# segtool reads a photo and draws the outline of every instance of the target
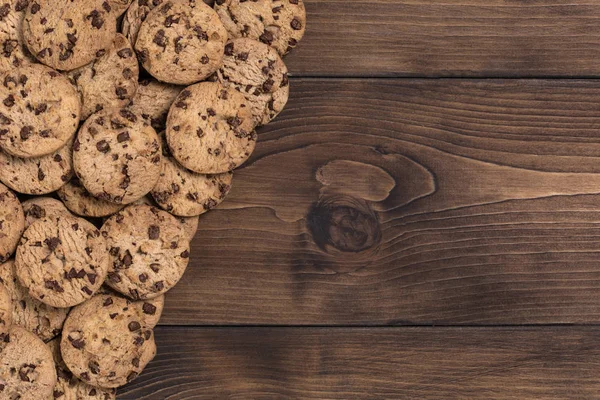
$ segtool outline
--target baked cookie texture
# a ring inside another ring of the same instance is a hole
[[[45,217],[54,215],[55,216],[73,216],[61,201],[50,197],[35,197],[23,202],[22,205],[25,217],[25,230],[34,222]]]
[[[136,93],[130,105],[130,109],[135,113],[142,116],[157,132],[163,131],[166,126],[166,121],[169,109],[174,100],[184,87],[160,82],[153,79],[145,79],[140,82]]]
[[[70,181],[57,190],[57,194],[64,204],[71,212],[80,216],[93,217],[103,217],[111,215],[120,210],[124,205],[118,204],[97,198],[90,194],[83,186],[78,178],[75,175]]]
[[[55,191],[69,181],[73,175],[72,160],[72,146],[73,140],[70,139],[65,145],[56,151],[44,156],[32,158],[20,158],[12,156],[1,150],[0,151],[0,181],[15,191],[21,193],[35,195],[46,194]]]
[[[2,55],[0,58],[0,71],[6,71],[32,63],[36,60],[29,52],[24,44],[22,32],[22,25],[26,10],[29,0],[5,0],[0,6],[0,43],[2,50]]]
[[[161,167],[161,147],[157,133],[142,117],[125,108],[100,111],[92,115],[80,128],[73,149],[73,157],[74,169],[82,184],[91,194],[99,199],[121,204],[132,203],[150,192],[159,178]]]
[[[247,38],[242,38],[229,41],[226,46],[223,62],[217,73],[217,79],[226,87],[234,88],[245,96],[255,120],[258,125],[265,125],[278,115],[286,105],[289,95],[289,86],[288,71],[286,66],[275,49],[263,43]]]
[[[100,50],[101,56],[96,58],[89,64],[69,72],[68,76],[77,87],[82,99],[82,107],[80,119],[85,120],[92,114],[103,109],[118,108],[127,106],[136,93],[138,82],[139,71],[138,62],[133,50],[128,41],[123,35],[117,33],[110,48],[106,51]]]
[[[175,216],[180,226],[184,231],[186,237],[190,242],[195,235],[197,231],[199,223],[199,216],[189,217],[183,217]],[[149,195],[144,197],[133,203],[133,204],[138,205],[142,205],[144,204],[153,207],[157,206],[157,204],[154,200],[151,195]],[[167,146],[163,145],[163,154],[170,154]],[[164,132],[162,137],[164,140]]]
[[[154,199],[159,206],[174,215],[188,217],[197,216],[214,208],[223,201],[231,187],[233,172],[228,172],[212,175],[194,173],[183,167],[171,156],[167,144],[163,142],[163,165],[160,177],[151,194]],[[164,134],[160,137],[165,139]]]
[[[142,66],[152,75],[160,81],[177,84],[188,85],[203,80],[216,71],[223,59],[224,46],[227,39],[227,33],[216,12],[210,7],[201,1],[177,0],[168,0],[148,13],[144,21],[141,25],[135,43],[135,49]]]
[[[3,340],[8,332],[8,330],[12,323],[12,305],[11,298],[9,293],[2,282],[0,280],[0,340]]]
[[[109,0],[78,0],[76,6],[72,1],[38,0],[31,0],[27,9],[23,23],[23,35],[25,43],[30,51],[40,62],[58,70],[69,71],[87,64],[93,61],[100,51],[105,51],[110,45],[116,33],[116,16],[112,11],[112,7]]]
[[[14,252],[24,230],[25,222],[24,212],[20,203],[15,194],[6,187],[0,183],[0,263],[5,262]]]
[[[56,338],[48,342],[47,345],[50,349],[53,355],[57,377],[57,381],[54,387],[53,392],[54,399],[69,400],[112,400],[116,399],[116,389],[104,389],[91,386],[74,376],[64,363],[60,350],[60,338]]]
[[[216,174],[230,171],[238,167],[247,160],[255,148],[257,136],[254,130],[256,124],[251,113],[250,104],[243,95],[231,88],[226,88],[217,82],[202,82],[184,89],[177,97],[170,109],[167,121],[166,138],[173,157],[182,165],[189,170],[204,174]]]
[[[68,308],[58,308],[47,305],[35,299],[28,294],[28,290],[19,283],[15,271],[14,260],[10,260],[0,265],[0,280],[4,285],[9,294],[12,303],[11,310],[13,323],[22,327],[35,334],[44,341],[50,340],[60,334],[65,320],[70,309]]]
[[[32,333],[17,325],[12,325],[8,333],[0,343],[0,380],[2,387],[0,394],[2,399],[36,400],[51,398],[54,386],[57,380],[56,373],[51,351],[42,340]]]
[[[68,140],[72,138],[76,131],[78,126],[81,105],[77,91],[64,76],[48,67],[38,64],[33,64],[19,68],[13,69],[0,75],[0,147],[8,154],[22,158],[38,157],[55,152],[67,144]]]
[[[302,0],[216,0],[215,9],[228,32],[230,39],[247,37],[262,42],[276,49],[279,54],[283,56],[293,49],[303,37],[306,24],[306,10]]]
[[[20,283],[27,288],[30,296],[53,307],[69,307],[79,304],[92,297],[102,284],[106,276],[108,268],[108,258],[106,252],[106,242],[94,225],[82,218],[61,216],[49,216],[32,224],[24,233],[16,253],[15,264],[16,273]]]
[[[130,302],[123,297],[103,294],[96,296],[72,310],[64,325],[60,347],[63,360],[68,369],[82,381],[91,385],[104,388],[114,388],[132,381],[140,374],[147,364],[157,354],[153,331],[144,321],[144,317],[140,316],[138,307],[132,307]]]
[[[179,222],[170,214],[157,208],[144,205],[132,205],[122,210],[107,220],[101,228],[102,236],[105,237],[110,258],[110,266],[106,283],[113,289],[135,300],[155,298],[171,289],[180,279],[185,271],[189,260],[189,242]]]

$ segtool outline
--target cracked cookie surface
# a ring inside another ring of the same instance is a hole
[[[159,178],[161,167],[161,148],[158,136],[154,130],[142,117],[128,109],[112,109],[101,111],[92,115],[81,127],[74,144],[73,151],[73,157],[74,169],[82,184],[91,194],[99,199],[121,204],[126,204],[134,202],[150,192]]]
[[[222,64],[217,73],[217,78],[225,87],[233,87],[246,97],[255,120],[258,125],[265,125],[278,115],[284,108],[289,96],[289,82],[287,68],[275,49],[263,43],[247,38],[230,40],[225,47],[225,55]]]
[[[23,34],[25,42],[29,50],[40,62],[58,70],[68,71],[90,63],[97,56],[97,52],[107,49],[110,45],[116,33],[116,17],[108,0],[79,0],[75,6],[71,0],[31,0],[26,12],[23,24]]]
[[[139,70],[137,59],[127,39],[122,34],[117,34],[114,39],[109,49],[102,53],[100,57],[95,58],[91,63],[69,72],[68,76],[77,87],[82,99],[81,120],[85,120],[92,114],[103,109],[126,107],[137,91]]]
[[[5,399],[33,400],[48,399],[52,397],[52,392],[57,378],[52,353],[45,343],[34,334],[17,325],[12,325],[4,339],[0,343],[0,381],[1,385],[0,398]]]
[[[166,137],[173,157],[186,168],[198,173],[209,174],[223,173],[235,169],[246,161],[254,149],[257,137],[254,131],[255,123],[252,118],[248,101],[238,92],[231,88],[227,89],[217,82],[201,82],[185,89],[178,95],[170,109],[167,121]]]
[[[96,198],[85,189],[78,178],[75,175],[70,181],[57,190],[57,194],[67,208],[73,213],[81,216],[92,217],[103,217],[111,215],[123,208],[123,205]]]
[[[81,218],[61,216],[49,216],[32,224],[24,233],[16,252],[15,264],[16,272],[20,283],[27,288],[30,296],[53,307],[69,307],[79,304],[88,299],[100,288],[106,276],[108,268],[108,258],[106,252],[106,242],[98,230],[89,222]]]
[[[170,290],[181,278],[188,264],[189,258],[189,243],[182,227],[175,217],[164,211],[145,205],[132,205],[122,210],[108,219],[101,228],[102,235],[106,238],[110,261],[107,283],[113,289],[133,299],[150,299],[158,296]]]
[[[80,106],[79,96],[76,89],[72,86],[67,78],[48,67],[38,64],[33,64],[6,72],[0,75],[0,147],[7,153],[20,158],[38,157],[55,152],[65,145],[75,133],[79,122]]]
[[[12,255],[16,248],[20,238],[24,230],[25,222],[24,213],[21,204],[14,193],[1,183],[0,185],[0,263],[4,262]]]
[[[212,209],[222,202],[230,190],[233,174],[229,172],[211,175],[195,173],[181,166],[171,155],[167,145],[163,142],[163,165],[160,177],[151,194],[154,199],[159,206],[174,215],[186,217],[197,216]]]
[[[280,55],[284,55],[293,49],[304,36],[306,21],[306,13],[303,0],[216,0],[215,9],[228,32],[230,39],[245,37],[260,41],[276,49]]]
[[[216,12],[202,1],[169,0],[150,11],[141,25],[134,46],[143,67],[152,75],[160,81],[177,84],[188,85],[203,80],[213,73],[219,66],[223,58],[224,46],[227,39],[227,33]]]
[[[132,307],[131,302],[120,296],[102,294],[96,296],[73,309],[64,325],[61,343],[61,353],[64,361],[69,370],[82,381],[95,386],[106,388],[114,388],[132,381],[139,375],[156,353],[153,331],[144,321],[144,317],[140,316],[138,307]]]
[[[58,189],[71,179],[73,174],[72,161],[72,138],[63,147],[52,153],[40,157],[30,158],[20,158],[12,156],[1,150],[0,151],[0,181],[12,189],[20,193],[37,195],[50,193]]]
[[[0,265],[0,279],[3,283],[9,294],[12,302],[11,310],[13,323],[23,327],[45,341],[49,340],[60,334],[64,322],[70,309],[68,308],[58,308],[47,305],[33,298],[28,294],[28,290],[20,284],[15,273],[14,260],[10,260],[5,263]]]
[[[158,132],[164,130],[166,125],[166,121],[169,109],[174,100],[184,87],[176,85],[164,83],[152,79],[148,79],[140,82],[136,93],[130,105],[130,109],[135,113],[140,115]]]
[[[60,338],[56,338],[47,343],[53,355],[56,369],[57,378],[57,382],[53,390],[54,399],[67,400],[112,400],[116,399],[116,389],[104,389],[91,386],[74,376],[64,363],[60,350]]]
[[[50,197],[35,197],[23,202],[22,205],[25,217],[25,229],[27,229],[33,222],[51,215],[60,216],[73,216],[61,201]]]

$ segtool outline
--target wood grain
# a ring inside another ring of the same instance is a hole
[[[284,114],[259,132],[260,140],[252,160],[234,175],[232,192],[219,208],[201,217],[199,232],[194,241],[190,266],[180,284],[168,294],[163,324],[353,324],[351,325],[600,323],[600,136],[600,81],[550,80],[297,80],[292,81],[293,96]]]
[[[560,0],[462,0],[458,1],[436,0],[377,0],[373,1],[305,0],[308,18],[306,35],[298,47],[286,59],[293,74],[307,76],[482,76],[490,77],[595,76],[600,75],[600,3],[594,0],[580,0],[568,2]]]
[[[600,386],[600,378],[598,374],[600,330],[596,328],[575,328],[555,327],[534,329],[478,328],[459,329],[455,328],[322,329],[316,328],[163,328],[158,330],[159,355],[136,381],[119,391],[119,399],[143,400],[236,399],[461,399],[596,399]]]

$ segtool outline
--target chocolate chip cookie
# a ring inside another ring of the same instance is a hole
[[[63,359],[69,370],[82,381],[97,387],[110,388],[121,386],[135,379],[156,354],[156,348],[152,329],[144,323],[144,319],[140,317],[137,307],[132,307],[127,300],[119,296],[97,295],[88,301],[74,308],[65,322],[60,346]]]
[[[140,62],[147,71],[160,81],[178,84],[191,84],[204,79],[216,71],[222,61],[224,46],[227,39],[227,33],[216,12],[210,7],[201,1],[168,0],[148,13],[147,17],[140,27],[135,46]]]
[[[152,299],[144,300],[134,301],[123,296],[123,295],[106,285],[103,285],[96,294],[99,295],[110,295],[126,299],[128,304],[132,307],[136,307],[142,323],[150,328],[154,328],[158,324],[164,308],[165,296],[161,295]]]
[[[80,119],[85,120],[93,113],[106,108],[118,108],[127,106],[137,90],[139,70],[137,59],[129,42],[123,35],[117,33],[110,48],[106,51],[100,51],[101,55],[89,64],[69,72],[68,76],[77,87],[82,99],[82,109]]]
[[[71,179],[73,174],[72,163],[72,139],[70,139],[66,145],[53,153],[44,156],[33,158],[19,158],[12,156],[1,150],[0,151],[0,181],[12,189],[21,193],[37,195],[50,193],[58,189]]]
[[[12,325],[8,333],[0,343],[0,395],[2,399],[37,400],[51,398],[54,386],[57,380],[56,373],[51,351],[42,340],[32,333],[17,325]]]
[[[70,138],[74,135],[78,125],[81,106],[78,93],[66,77],[47,67],[37,64],[32,64],[0,74],[0,147],[7,153],[20,158],[38,157],[55,152],[65,145]]]
[[[223,62],[217,74],[218,79],[225,87],[233,87],[245,96],[257,124],[263,125],[269,122],[282,111],[288,99],[289,93],[289,82],[287,74],[287,68],[277,52],[271,47],[263,43],[247,38],[240,38],[228,42],[225,48],[225,55]]]
[[[60,338],[56,338],[48,342],[47,345],[52,352],[55,364],[57,377],[57,382],[54,388],[53,393],[54,399],[69,400],[112,400],[116,399],[116,389],[104,389],[91,386],[77,378],[72,374],[64,363],[60,350]]]
[[[217,82],[202,82],[187,88],[180,93],[171,107],[168,115],[166,135],[170,149],[175,159],[186,168],[198,173],[209,174],[214,174],[226,172],[236,168],[246,161],[254,149],[257,137],[254,131],[255,124],[250,111],[250,104],[241,94],[231,88],[227,89]]]
[[[103,200],[121,204],[131,203],[149,193],[159,178],[161,167],[161,148],[158,136],[152,127],[140,116],[127,108],[104,110],[94,114],[81,126],[74,145],[73,161],[76,173],[84,187],[94,196]]]
[[[106,221],[102,227],[101,231],[106,240],[110,256],[110,267],[106,283],[117,291],[135,300],[142,299],[150,299],[156,297],[172,288],[179,280],[186,269],[189,259],[189,243],[182,228],[174,216],[156,208],[144,205],[132,205],[114,215]]]
[[[148,79],[140,82],[136,93],[130,105],[130,109],[135,113],[142,116],[145,120],[149,122],[156,131],[159,132],[165,129],[167,115],[170,107],[174,100],[184,87],[170,84],[162,83],[152,79]]]
[[[109,0],[79,0],[76,5],[71,1],[31,0],[26,12],[23,24],[23,34],[25,42],[29,50],[40,62],[58,70],[69,71],[92,62],[99,52],[109,48],[116,33],[116,16],[112,11],[112,7]]]
[[[22,203],[22,207],[25,215],[25,229],[27,229],[33,222],[51,215],[58,216],[73,216],[61,201],[50,197],[34,197]]]
[[[140,27],[146,18],[149,12],[157,6],[161,4],[165,0],[134,0],[129,7],[123,18],[121,31],[128,39],[134,47]]]
[[[0,280],[0,340],[4,338],[8,332],[8,330],[12,323],[12,306],[11,299],[10,295],[4,285]]]
[[[35,60],[26,48],[23,41],[22,28],[22,23],[29,0],[4,0],[0,5],[0,43],[2,50],[2,55],[0,58],[0,71],[7,71],[34,62]]]
[[[245,37],[260,41],[276,49],[280,55],[284,55],[297,45],[304,35],[306,22],[306,13],[303,0],[216,0],[215,9],[228,32],[230,39]]]
[[[81,303],[92,296],[101,286],[106,276],[108,268],[108,258],[106,252],[106,242],[97,229],[89,222],[81,218],[62,216],[49,216],[32,224],[24,233],[16,252],[15,265],[17,277],[22,285],[27,288],[30,296],[53,307],[70,307]]]
[[[61,187],[57,192],[57,194],[67,208],[75,214],[88,217],[103,217],[111,215],[123,208],[123,205],[96,198],[89,193],[81,184],[78,177],[73,177],[69,182]]]
[[[184,232],[186,237],[188,241],[191,241],[195,235],[197,231],[199,222],[199,216],[189,217],[176,217],[176,218]],[[137,205],[144,204],[154,207],[158,205],[150,195],[144,197],[133,203],[133,204]],[[165,148],[167,148],[166,144],[163,148],[163,154]]]
[[[0,184],[0,263],[5,262],[12,254],[15,250],[22,234],[24,230],[25,219],[22,207],[19,201],[13,192],[9,190],[6,186]]]
[[[10,296],[12,304],[11,310],[13,323],[23,327],[36,335],[45,341],[49,340],[60,334],[62,327],[70,309],[68,308],[56,308],[45,304],[29,296],[27,289],[20,284],[17,278],[14,265],[14,260],[9,260],[5,263],[0,265],[0,281],[3,282]]]
[[[177,216],[197,216],[217,206],[225,197],[230,190],[233,173],[229,172],[212,175],[194,173],[183,167],[170,155],[167,144],[163,142],[163,168],[159,179],[151,193],[154,199],[160,207]]]

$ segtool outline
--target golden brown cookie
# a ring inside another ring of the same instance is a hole
[[[140,315],[137,307],[131,307],[127,300],[119,296],[98,295],[72,310],[64,326],[61,343],[61,354],[68,369],[82,381],[94,386],[106,388],[116,388],[134,380],[156,354],[156,349],[153,332]]]
[[[0,184],[0,263],[5,262],[14,252],[24,230],[25,223],[25,219],[22,207],[15,194],[2,184]]]
[[[62,216],[49,216],[32,224],[24,233],[16,252],[15,264],[16,272],[20,283],[27,288],[30,296],[53,307],[70,307],[81,303],[92,296],[101,286],[106,276],[108,268],[108,259],[106,251],[106,242],[97,229],[89,222],[81,218]]]
[[[81,184],[78,177],[74,176],[69,182],[61,187],[57,192],[58,196],[69,210],[75,214],[88,217],[103,217],[111,215],[120,210],[124,205],[118,204],[97,198],[91,195]]]
[[[169,0],[150,11],[140,27],[134,47],[141,63],[146,70],[160,81],[184,85],[195,83],[209,77],[219,66],[223,58],[224,45],[227,39],[227,33],[216,12],[210,7],[201,1]]]
[[[251,154],[255,147],[257,136],[254,131],[255,123],[252,117],[248,101],[238,92],[231,88],[227,89],[217,82],[201,82],[187,88],[180,93],[171,107],[167,121],[166,137],[173,157],[186,168],[195,172],[205,174],[217,174],[233,170],[245,162]]]
[[[27,229],[33,222],[51,215],[58,216],[62,215],[67,216],[73,216],[61,201],[50,197],[35,197],[21,203],[25,217],[25,229]]]
[[[0,341],[4,339],[9,329],[12,324],[12,303],[11,298],[9,293],[5,287],[3,282],[0,279]]]
[[[30,53],[24,44],[22,32],[22,23],[29,0],[4,0],[0,5],[0,43],[2,50],[2,55],[0,58],[0,71],[6,71],[34,62],[35,58]]]
[[[101,231],[106,240],[110,256],[110,268],[107,279],[107,284],[117,291],[133,299],[150,299],[158,296],[170,290],[180,279],[185,271],[189,260],[189,243],[185,234],[178,221],[171,215],[154,207],[143,205],[132,205],[122,210],[107,220],[102,227]]]
[[[174,100],[184,87],[160,82],[153,79],[147,79],[140,82],[136,93],[130,105],[130,109],[135,113],[142,116],[157,132],[165,130],[167,115],[170,107]]]
[[[139,116],[127,108],[105,110],[94,114],[83,124],[78,133],[74,146],[73,160],[75,171],[84,187],[94,196],[101,199],[121,204],[126,204],[134,202],[150,192],[159,178],[161,167],[161,148],[158,136],[152,127]]]

